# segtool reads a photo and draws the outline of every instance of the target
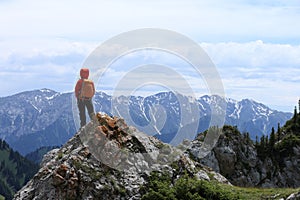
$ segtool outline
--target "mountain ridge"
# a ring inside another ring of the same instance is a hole
[[[0,131],[0,138],[5,139],[14,149],[19,151],[23,156],[42,146],[58,146],[64,144],[76,131],[72,110],[72,97],[73,93],[61,93],[48,89],[42,89],[19,93],[11,96],[0,98],[0,121],[2,129]],[[155,129],[148,129],[152,131],[158,130],[165,142],[169,142],[173,139],[175,134],[181,126],[179,104],[178,100],[173,92],[162,92],[148,97],[134,96],[129,98],[130,115],[133,119],[133,124],[127,123],[130,125],[139,125],[142,129],[152,124]],[[235,125],[243,132],[250,132],[251,138],[255,140],[255,135],[259,136],[270,133],[272,127],[276,127],[278,123],[283,124],[293,114],[273,110],[264,105],[251,100],[244,100],[238,101],[228,98],[225,99],[227,104],[225,124]],[[199,106],[200,116],[197,132],[202,132],[208,128],[211,117],[211,105],[217,96],[205,95],[197,99],[193,99],[186,97],[184,101],[188,103],[191,101],[195,102]],[[100,111],[108,114],[113,115],[111,107],[112,97],[103,92],[97,92],[93,100],[96,111]],[[122,96],[119,100],[125,99],[128,97]],[[151,135],[155,135],[155,133],[151,133],[141,130]],[[154,117],[160,120],[153,121]]]

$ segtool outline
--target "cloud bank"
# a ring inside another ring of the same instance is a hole
[[[121,0],[109,1],[100,0],[82,1],[78,0],[70,1],[63,1],[55,0],[49,1],[27,0],[9,1],[0,1],[0,22],[1,26],[0,37],[0,84],[5,85],[0,92],[0,96],[7,96],[21,91],[47,87],[61,92],[72,91],[81,65],[94,48],[106,40],[125,31],[148,27],[168,29],[184,34],[200,44],[215,64],[222,78],[227,96],[237,99],[251,98],[282,110],[291,111],[298,100],[300,73],[299,69],[300,59],[299,41],[300,27],[300,2],[296,0],[230,0],[226,1],[210,0],[186,0],[145,1],[135,0],[125,1]],[[107,75],[107,79],[99,82],[108,92],[131,65],[148,61],[155,61],[174,67],[186,79],[198,95],[208,92],[205,83],[201,78],[194,75],[191,66],[171,56],[155,54],[142,54],[132,55],[133,59],[125,58],[120,59],[119,64],[112,67]]]
[[[263,40],[269,42],[276,41],[279,43],[294,43],[298,39],[300,27],[300,15],[299,11],[300,3],[296,0],[273,0],[251,1],[233,0],[223,1],[213,0],[209,1],[203,0],[191,0],[183,1],[179,0],[151,1],[142,1],[136,0],[124,1],[120,0],[110,1],[99,0],[83,1],[76,0],[72,1],[63,1],[55,0],[49,1],[27,0],[21,0],[17,1],[0,1],[0,22],[1,26],[0,38],[16,38],[20,37],[31,38],[36,38],[40,37],[47,38],[59,37],[84,41],[91,40],[103,40],[117,34],[122,32],[139,28],[150,27],[164,28],[180,32],[197,39],[199,43],[203,41],[216,42],[232,41],[245,42],[259,40]]]
[[[280,44],[265,43],[261,40],[244,43],[229,42],[227,43],[201,43],[200,45],[207,53],[215,65],[222,79],[227,96],[236,99],[251,98],[271,106],[282,110],[291,111],[299,96],[300,86],[300,63],[300,45]],[[80,68],[90,52],[98,46],[94,43],[81,43],[60,39],[50,41],[28,41],[24,43],[19,42],[15,46],[13,51],[8,52],[6,46],[12,44],[8,42],[1,42],[0,49],[1,61],[0,59],[1,77],[0,84],[7,85],[1,92],[1,96],[6,96],[21,91],[44,87],[53,89],[61,92],[72,91]],[[111,93],[124,75],[133,68],[143,64],[156,63],[170,67],[182,76],[189,84],[198,97],[209,92],[202,77],[196,74],[191,66],[180,58],[165,52],[144,50],[136,52],[120,58],[110,66],[109,70],[102,76],[98,83],[98,89]],[[142,95],[153,94],[158,87],[152,87],[153,92],[148,88],[139,91]],[[160,72],[148,72],[135,77],[141,78],[150,74],[153,75]],[[176,80],[170,79],[175,84]],[[5,84],[10,81],[12,84]]]

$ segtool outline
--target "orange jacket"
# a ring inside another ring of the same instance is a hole
[[[76,98],[79,98],[80,93],[82,86],[83,79],[88,79],[89,75],[89,69],[85,68],[82,68],[80,71],[80,73],[81,79],[78,80],[75,87],[75,94]],[[94,83],[92,84],[94,92],[95,93]]]

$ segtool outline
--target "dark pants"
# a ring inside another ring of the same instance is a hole
[[[92,101],[92,99],[77,99],[77,102],[79,111],[80,119],[80,124],[82,128],[86,123],[86,116],[85,107],[87,108],[90,119],[92,120],[92,118],[95,113],[94,114],[94,109]]]

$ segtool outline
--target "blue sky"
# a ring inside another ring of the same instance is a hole
[[[0,91],[0,96],[8,96],[22,91],[43,88],[48,88],[61,92],[72,91],[80,68],[87,57],[95,48],[108,39],[123,32],[141,28],[159,28],[172,30],[185,35],[198,43],[208,54],[216,66],[222,79],[227,97],[239,100],[247,97],[263,103],[273,108],[286,111],[292,111],[300,96],[300,2],[296,0],[250,0],[246,1],[238,0],[219,1],[193,0],[182,1],[176,0],[156,0],[150,1],[132,0],[124,1],[120,0],[108,1],[97,0],[85,1],[54,0],[50,1],[26,0],[0,0],[0,83],[3,87]],[[151,59],[159,59],[166,64],[171,64],[187,77],[199,96],[207,92],[201,80],[193,79],[188,72],[189,67],[171,56],[152,54]],[[122,74],[116,65],[99,84],[99,89],[112,88]],[[129,58],[123,58],[117,65],[134,65],[132,58],[143,59],[150,56],[142,53],[133,55]]]

